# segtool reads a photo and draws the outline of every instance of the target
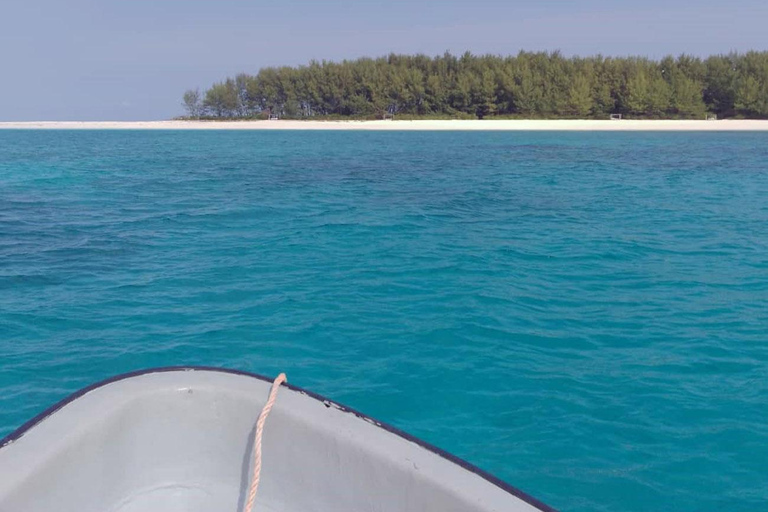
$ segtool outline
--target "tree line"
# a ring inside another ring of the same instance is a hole
[[[750,52],[711,56],[705,59],[687,55],[656,60],[640,57],[564,57],[560,52],[521,52],[515,56],[473,55],[468,52],[460,56],[391,55],[380,58],[363,58],[339,62],[313,61],[303,67],[264,67],[255,75],[241,74],[214,84],[204,92],[189,90],[183,95],[183,104],[190,118],[264,118],[271,115],[294,119],[345,117],[370,119],[392,116],[472,118],[510,117],[533,118],[605,118],[614,113],[630,118],[703,118],[708,115],[727,117],[768,118],[768,52]]]

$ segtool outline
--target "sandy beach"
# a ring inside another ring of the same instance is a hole
[[[99,130],[103,129],[116,130],[333,130],[454,131],[768,131],[768,120],[723,120],[715,121],[693,120],[477,120],[357,121],[311,121],[289,120],[267,121],[191,121],[167,120],[162,121],[112,122],[105,121],[91,122],[0,122],[0,129],[26,129]]]

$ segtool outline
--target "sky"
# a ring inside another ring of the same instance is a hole
[[[182,114],[181,96],[187,88],[202,88],[240,72],[255,73],[262,66],[303,64],[313,59],[337,60],[392,53],[471,53],[514,54],[521,50],[559,50],[567,55],[641,55],[656,58],[684,53],[702,56],[733,51],[768,50],[768,0],[393,0],[387,1],[345,0],[1,0],[0,5],[0,121],[69,120],[161,120]]]

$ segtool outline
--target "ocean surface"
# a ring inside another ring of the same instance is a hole
[[[271,375],[286,371],[290,381],[392,424],[460,456],[563,511],[754,511],[768,507],[768,133],[517,133],[0,131],[0,437],[72,391],[115,374],[148,367],[185,364],[221,366]]]

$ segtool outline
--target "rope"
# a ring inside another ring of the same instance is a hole
[[[251,512],[256,496],[259,484],[261,468],[262,450],[262,438],[264,427],[267,417],[275,403],[277,397],[277,393],[281,384],[288,381],[285,373],[280,373],[272,384],[268,398],[262,410],[259,415],[256,426],[254,438],[254,467],[247,501],[244,508],[244,512]]]

